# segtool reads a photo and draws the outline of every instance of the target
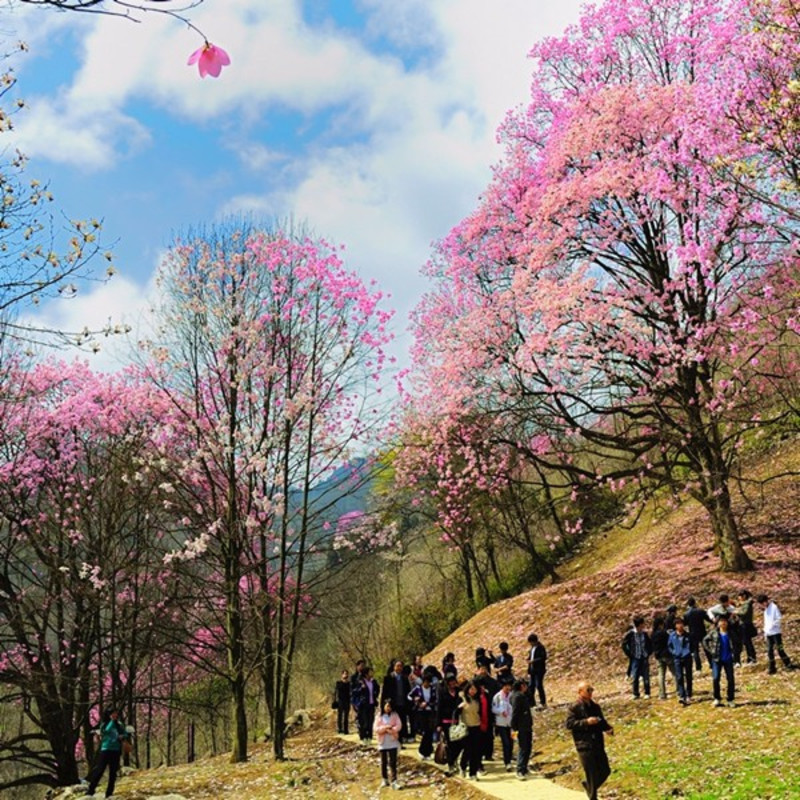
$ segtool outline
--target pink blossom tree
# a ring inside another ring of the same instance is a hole
[[[427,271],[435,286],[417,310],[416,360],[425,385],[437,387],[424,399],[432,414],[452,415],[466,403],[519,420],[523,452],[546,468],[568,468],[576,483],[652,492],[663,485],[689,493],[707,510],[724,570],[750,568],[731,503],[729,483],[743,437],[773,420],[753,406],[797,368],[797,253],[786,233],[793,223],[780,204],[762,202],[716,166],[759,156],[719,111],[719,96],[732,99],[747,76],[723,55],[754,25],[745,2],[635,2],[586,8],[577,26],[536,46],[530,105],[509,115],[500,133],[507,152],[478,208],[441,243]]]
[[[19,734],[3,737],[4,756],[28,768],[13,785],[35,784],[68,785],[78,780],[79,736],[87,743],[91,755],[90,710],[112,703],[126,708],[133,722],[135,688],[145,649],[154,647],[155,621],[166,605],[158,574],[164,572],[160,557],[169,545],[168,526],[159,510],[162,500],[158,470],[148,457],[152,435],[161,429],[159,400],[130,378],[94,376],[84,365],[48,363],[26,370],[15,364],[4,377],[0,403],[0,646],[0,683],[5,687],[4,700],[17,700],[28,721]]]
[[[369,289],[343,265],[336,250],[324,242],[280,230],[262,231],[247,223],[230,223],[192,235],[173,247],[160,272],[166,295],[161,342],[151,344],[151,377],[173,406],[174,425],[184,431],[187,444],[174,483],[176,504],[182,508],[193,536],[187,542],[187,555],[205,562],[209,571],[219,577],[219,603],[234,713],[233,761],[247,758],[246,682],[250,664],[260,664],[277,758],[284,758],[284,728],[292,665],[300,625],[313,607],[312,580],[325,565],[322,543],[327,534],[324,511],[328,499],[314,491],[359,449],[366,447],[379,418],[376,396],[386,362],[384,350],[390,313],[381,309],[382,294]]]

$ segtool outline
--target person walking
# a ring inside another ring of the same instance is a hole
[[[588,681],[582,681],[578,686],[578,701],[569,708],[566,726],[572,733],[577,753],[585,774],[585,779],[582,783],[589,799],[597,800],[599,788],[604,784],[611,772],[604,741],[604,733],[614,736],[614,729],[607,721],[600,707],[593,698],[594,689]]]
[[[516,735],[518,746],[516,778],[526,781],[529,769],[529,762],[532,750],[533,738],[533,719],[531,702],[527,680],[521,679],[514,683],[511,700],[512,712],[510,726]]]
[[[511,717],[512,713],[511,698],[512,684],[507,682],[501,685],[500,691],[495,694],[492,700],[492,711],[494,718],[495,729],[501,741],[504,765],[507,772],[512,771],[513,740],[511,734]]]
[[[448,760],[447,767],[447,776],[456,774],[456,762],[461,750],[463,740],[455,743],[451,741],[449,734],[450,729],[458,720],[461,699],[456,676],[452,674],[447,674],[440,685],[437,700],[437,730],[446,743]]]
[[[460,719],[467,727],[467,735],[464,739],[460,762],[462,777],[467,777],[467,769],[469,780],[478,780],[478,775],[482,762],[482,750],[483,740],[481,734],[482,727],[485,727],[484,720],[484,712],[488,718],[488,703],[480,685],[473,681],[468,681],[465,688],[464,697],[459,707]]]
[[[89,785],[85,796],[92,798],[107,766],[109,771],[105,797],[109,798],[113,795],[122,753],[123,741],[130,741],[124,726],[119,717],[119,709],[111,709],[103,715],[102,722],[99,728],[100,748],[95,766],[88,777]]]
[[[391,778],[391,787],[396,790],[400,788],[397,778],[397,770],[398,752],[400,748],[400,739],[402,728],[402,723],[400,717],[393,708],[392,699],[386,699],[382,705],[381,713],[375,717],[373,731],[377,738],[378,746],[381,757],[381,772],[382,778],[381,787],[389,787]]]
[[[764,617],[764,635],[767,643],[768,671],[770,675],[776,673],[776,666],[775,651],[776,649],[784,665],[789,670],[792,666],[791,660],[784,650],[782,640],[782,615],[777,605],[765,594],[760,594],[757,599],[763,609]]]
[[[423,672],[420,684],[415,686],[409,694],[409,700],[414,710],[415,732],[422,736],[418,750],[423,761],[429,760],[433,752],[433,735],[435,731],[437,722],[437,693],[432,684],[430,672]]]
[[[381,694],[380,703],[382,708],[387,698],[392,700],[393,708],[400,718],[402,723],[401,742],[410,740],[411,736],[408,725],[408,715],[410,701],[408,699],[411,689],[408,673],[404,669],[404,662],[398,659],[394,661],[391,669],[384,678]]]

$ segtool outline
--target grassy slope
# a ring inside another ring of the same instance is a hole
[[[733,575],[720,572],[707,521],[700,508],[690,503],[656,520],[644,517],[633,530],[616,530],[596,538],[560,570],[562,583],[536,589],[486,608],[447,638],[429,657],[438,660],[448,650],[455,652],[458,665],[471,665],[475,646],[495,647],[502,638],[510,642],[512,655],[524,655],[526,635],[536,631],[549,651],[548,687],[550,708],[536,716],[535,766],[559,782],[580,789],[580,777],[570,735],[564,728],[565,708],[573,700],[575,683],[585,677],[594,682],[598,699],[617,730],[608,745],[614,771],[603,796],[641,799],[675,797],[748,800],[800,798],[800,773],[795,764],[800,744],[800,671],[766,675],[764,639],[757,639],[758,666],[737,671],[737,709],[714,709],[711,703],[711,678],[707,669],[695,678],[695,704],[685,709],[676,702],[673,683],[668,682],[668,700],[633,701],[624,678],[625,660],[619,645],[633,612],[650,617],[673,601],[683,609],[686,597],[692,593],[701,605],[710,605],[723,590],[733,596],[740,587],[771,594],[783,611],[785,649],[800,663],[800,480],[788,478],[772,483],[754,498],[746,518],[747,548],[756,565],[752,572]],[[799,467],[800,454],[794,444],[754,468],[753,474]]]

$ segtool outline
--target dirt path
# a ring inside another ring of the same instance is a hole
[[[455,777],[449,780],[458,781],[488,796],[509,800],[585,800],[585,794],[562,787],[532,771],[525,782],[516,778],[515,774],[506,772],[501,761],[494,761],[483,764],[487,774],[475,782]],[[421,761],[416,744],[403,746],[401,757]],[[351,743],[358,743],[357,735],[352,734],[339,737]],[[428,764],[444,772],[444,768],[429,761]]]

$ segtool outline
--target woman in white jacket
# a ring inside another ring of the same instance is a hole
[[[389,772],[391,772],[391,785],[393,789],[400,789],[397,779],[397,766],[398,752],[400,748],[400,734],[402,730],[402,722],[399,715],[394,711],[392,701],[388,699],[384,703],[381,713],[377,715],[374,722],[373,731],[377,738],[378,746],[381,758],[382,787],[389,787]]]

